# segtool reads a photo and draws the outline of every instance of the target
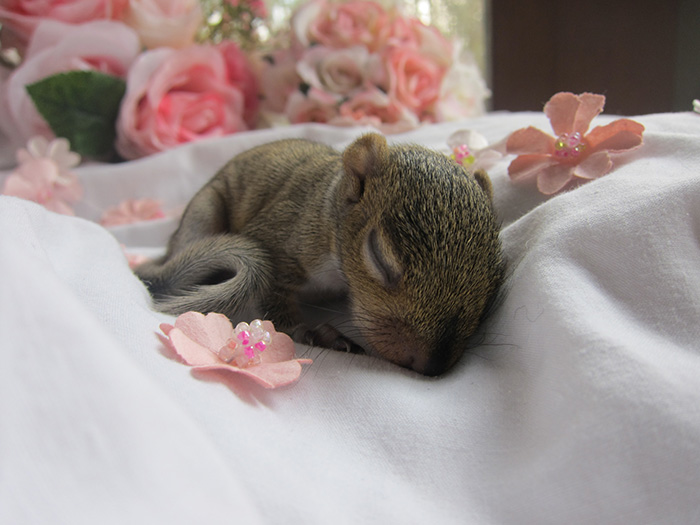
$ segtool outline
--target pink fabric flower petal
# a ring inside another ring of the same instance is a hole
[[[514,180],[527,180],[535,176],[542,171],[556,162],[549,155],[520,155],[511,162],[508,168],[509,177]]]
[[[635,121],[628,119],[619,119],[607,125],[594,128],[586,137],[589,147],[596,151],[604,150],[608,150],[612,152],[618,152],[625,151],[636,148],[642,144],[642,136],[645,129],[643,125]]]
[[[538,175],[537,182],[537,186],[540,192],[546,195],[551,195],[556,193],[563,189],[573,178],[573,167],[569,165],[559,164],[553,164],[545,169]]]
[[[216,353],[223,346],[227,344],[233,333],[233,328],[230,321],[225,315],[217,313],[209,313],[205,315],[198,312],[188,312],[179,316],[175,322],[174,328],[179,330],[187,337],[197,344]]]
[[[173,328],[168,334],[172,349],[183,359],[185,363],[191,366],[205,366],[220,365],[224,363],[219,359],[217,354],[213,353],[209,348],[200,344],[186,335],[183,331],[177,328]]]
[[[289,361],[271,363],[264,365],[253,366],[246,368],[239,368],[224,364],[206,365],[193,367],[194,370],[203,371],[216,371],[231,372],[244,375],[250,378],[262,386],[270,389],[288,385],[294,382],[299,378],[302,369],[301,364],[308,364],[312,360],[301,359]]]
[[[575,166],[574,172],[574,176],[581,178],[590,180],[598,178],[609,172],[612,168],[613,163],[609,155],[606,151],[599,151],[589,156],[583,161],[579,165]]]
[[[517,130],[508,137],[506,144],[506,153],[519,155],[524,154],[539,154],[544,155],[553,153],[554,149],[554,138],[540,130],[532,126],[524,129]]]
[[[261,363],[272,363],[291,360],[295,358],[295,346],[293,341],[290,336],[284,333],[275,331],[273,323],[269,321],[263,321],[263,329],[271,334],[271,342],[267,349],[260,354]]]
[[[583,135],[587,131],[591,121],[596,116],[603,110],[605,100],[605,96],[586,93],[579,96],[572,93],[564,92],[555,94],[545,105],[544,111],[550,121],[553,131],[557,137],[565,133],[579,132]]]

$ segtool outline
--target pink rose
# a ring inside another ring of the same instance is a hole
[[[388,46],[414,49],[443,67],[447,67],[452,63],[453,51],[452,45],[449,40],[444,37],[437,28],[425,25],[419,19],[396,16],[382,30],[382,41]]]
[[[388,13],[376,2],[360,0],[352,2],[342,3],[329,2],[325,0],[312,0],[300,8],[293,18],[292,23],[295,35],[298,41],[304,46],[312,44],[320,44],[331,47],[344,47],[358,45],[365,45],[371,51],[376,50],[380,44],[379,37],[389,21]]]
[[[71,24],[78,24],[94,20],[109,19],[118,19],[129,0],[65,0],[59,1],[15,0],[4,0],[0,8],[0,22],[15,33],[24,43],[28,41],[39,23],[46,18]]]
[[[202,21],[202,16],[199,0],[130,0],[124,15],[124,21],[138,33],[144,46],[148,48],[154,48],[162,46],[181,48],[193,43],[195,34]]]
[[[122,103],[117,124],[117,151],[126,158],[133,159],[174,147],[188,142],[205,138],[221,136],[249,129],[246,116],[252,121],[252,114],[258,100],[250,100],[252,74],[242,54],[237,55],[227,48],[208,46],[193,46],[180,50],[161,48],[143,53],[134,64],[128,76],[126,93]]]
[[[261,69],[260,87],[263,99],[264,109],[272,112],[281,113],[284,111],[287,101],[292,93],[298,90],[301,81],[297,72],[297,59],[295,53],[287,49],[282,49],[275,51],[266,57]]]
[[[227,75],[229,82],[239,87],[244,96],[244,110],[243,117],[245,122],[251,128],[255,128],[259,106],[259,92],[260,90],[258,78],[245,54],[240,49],[236,44],[230,41],[224,41],[216,47],[223,57],[226,65]]]
[[[410,48],[395,48],[389,51],[386,61],[389,73],[389,94],[403,104],[416,113],[421,120],[428,119],[432,116],[433,106],[438,100],[440,95],[440,90],[445,73],[445,69],[441,67],[432,59]]]
[[[375,127],[385,134],[400,133],[416,128],[420,122],[412,112],[377,88],[372,88],[356,95],[339,106],[339,116],[330,120],[329,124],[341,126],[353,126],[362,125]]]
[[[285,113],[292,124],[312,122],[319,123],[327,123],[337,116],[337,101],[335,97],[318,89],[311,88],[306,95],[299,91],[294,92],[289,98],[285,109]]]
[[[340,96],[348,95],[366,86],[375,77],[382,78],[383,70],[378,56],[369,54],[366,47],[356,46],[344,49],[334,49],[323,46],[312,46],[302,57],[297,66],[297,70],[302,80],[311,86]]]
[[[0,118],[0,124],[8,137],[12,137],[17,147],[38,134],[50,139],[54,136],[44,119],[40,116],[26,91],[26,86],[56,73],[73,70],[97,70],[107,74],[123,77],[140,51],[138,36],[129,28],[123,24],[109,21],[97,21],[75,26],[49,20],[40,23],[33,35],[24,61],[10,76],[0,89],[0,106],[4,106],[6,117]]]

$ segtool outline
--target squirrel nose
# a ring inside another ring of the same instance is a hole
[[[430,376],[435,376],[440,375],[448,370],[456,360],[448,345],[440,345],[432,347],[415,340],[406,343],[397,364],[413,370],[423,375]]]

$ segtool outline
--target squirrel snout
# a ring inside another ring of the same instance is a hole
[[[455,344],[454,334],[446,334],[438,339],[437,343],[428,343],[422,338],[416,335],[415,331],[407,327],[401,329],[380,329],[375,332],[388,336],[388,332],[392,332],[389,337],[382,337],[380,341],[371,336],[367,338],[370,345],[380,356],[398,365],[412,370],[426,376],[435,376],[443,374],[456,362],[463,353],[459,345]]]

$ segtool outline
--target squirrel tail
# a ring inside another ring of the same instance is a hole
[[[272,269],[267,253],[253,240],[238,235],[222,234],[203,238],[189,244],[183,249],[163,258],[145,263],[136,268],[135,272],[148,288],[159,311],[174,315],[194,310],[202,313],[215,312],[234,317],[254,306],[251,301],[266,295],[272,283]]]

